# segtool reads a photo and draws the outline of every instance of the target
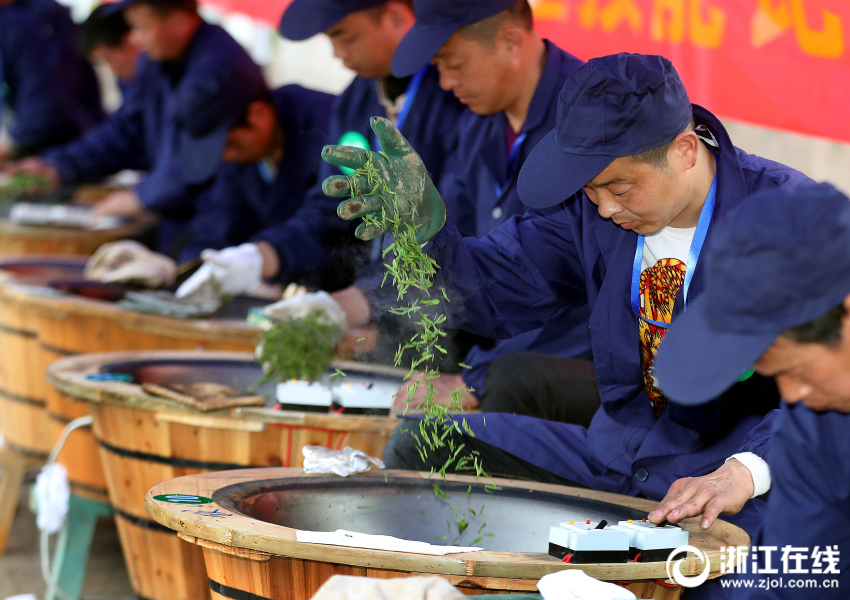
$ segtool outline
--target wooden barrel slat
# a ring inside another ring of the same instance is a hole
[[[173,531],[167,533],[137,526],[118,515],[115,520],[133,590],[143,598],[178,598],[174,594],[174,590],[185,590],[185,597],[199,600],[210,597],[209,587],[204,579],[196,576],[198,572],[204,572],[203,555],[196,548],[179,539]]]

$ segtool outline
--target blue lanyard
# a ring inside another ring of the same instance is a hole
[[[265,183],[270,184],[274,182],[274,178],[270,169],[267,163],[264,159],[262,159],[256,163],[259,172],[261,176]]]
[[[507,163],[506,175],[503,186],[497,181],[495,185],[496,194],[497,198],[501,198],[503,189],[508,187],[512,178],[518,159],[521,148],[527,136],[527,131],[516,138],[510,150]],[[510,123],[505,125],[509,127]]]
[[[707,234],[714,211],[716,200],[716,191],[718,178],[716,171],[712,185],[701,212],[687,258],[685,278],[682,288],[683,298],[683,306],[686,306],[688,290]],[[638,317],[653,325],[667,329],[671,324],[656,321],[642,315],[640,308],[640,293],[639,289],[645,241],[644,235],[639,235],[633,266],[631,289],[631,306]]]
[[[407,88],[406,92],[405,101],[399,114],[396,126],[400,131],[402,130],[411,110],[415,98],[421,86],[423,80],[428,69],[429,65],[425,64],[418,72],[414,74]],[[373,136],[374,138],[375,151],[381,151],[381,146],[377,136]]]

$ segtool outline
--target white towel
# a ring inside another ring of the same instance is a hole
[[[479,551],[483,548],[477,547],[438,546],[423,542],[404,540],[390,536],[364,534],[343,530],[337,530],[333,532],[313,532],[300,530],[295,532],[297,541],[301,542],[383,550],[442,556],[449,554]]]
[[[579,569],[571,569],[561,571],[544,576],[537,584],[538,589],[545,600],[636,600],[636,596],[631,592],[617,585],[601,581],[589,576],[583,571]]]
[[[381,580],[377,579],[336,575],[329,579],[318,591],[311,600],[463,600],[467,597],[445,580],[437,576],[425,577],[413,577]]]

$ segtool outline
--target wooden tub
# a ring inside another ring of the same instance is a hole
[[[45,397],[46,387],[43,364],[38,343],[36,311],[28,300],[34,287],[44,286],[50,279],[80,277],[86,261],[85,257],[28,256],[0,259],[0,429],[10,450],[42,462],[51,449],[53,440],[50,430]]]
[[[263,300],[240,299],[215,319],[181,319],[144,313],[125,309],[110,301],[77,295],[60,297],[32,295],[28,300],[35,309],[42,372],[55,360],[78,354],[126,350],[183,349],[189,350],[206,349],[241,351],[252,351],[260,331],[244,322],[248,306],[268,304]],[[89,429],[80,429],[71,435],[58,459],[68,470],[73,492],[105,502],[108,494],[97,443]],[[52,437],[55,441],[70,420],[90,414],[87,403],[47,386],[46,400],[51,423]],[[85,292],[97,293],[99,288],[95,285]]]
[[[267,408],[247,408],[203,414],[166,399],[151,396],[140,389],[139,382],[167,384],[215,381],[243,389],[260,379],[262,369],[247,353],[199,352],[126,352],[65,358],[50,365],[47,378],[60,394],[86,403],[94,416],[94,434],[99,444],[110,499],[116,511],[118,528],[132,584],[138,596],[152,600],[189,600],[209,596],[201,551],[198,547],[180,542],[173,533],[150,519],[143,505],[144,491],[161,481],[186,474],[256,466],[301,465],[301,448],[309,443],[339,448],[349,445],[379,457],[398,420],[385,417],[278,411]],[[353,363],[337,363],[349,376],[357,371],[400,380],[404,373],[399,370]],[[109,371],[133,374],[136,383],[98,382],[85,379],[90,374]],[[256,391],[271,395],[273,384],[265,384]]]
[[[547,554],[549,526],[565,520],[641,518],[656,505],[652,501],[580,489],[507,480],[495,480],[502,489],[488,495],[483,482],[470,477],[450,476],[440,486],[451,497],[441,500],[431,489],[438,480],[420,472],[379,471],[346,478],[304,475],[297,469],[274,468],[223,472],[182,477],[155,485],[145,496],[146,509],[157,522],[177,532],[179,537],[202,547],[214,600],[251,597],[273,600],[308,600],[332,574],[388,578],[422,574],[439,574],[468,594],[536,591],[536,583],[542,576],[561,569],[580,568],[595,578],[623,583],[639,597],[666,600],[678,599],[684,589],[667,584],[666,562],[567,565]],[[457,545],[469,546],[480,525],[494,535],[476,543],[485,551],[435,556],[297,542],[296,531],[333,531],[337,529],[387,535],[440,544],[437,534],[445,533],[447,520],[472,508],[477,513]],[[713,578],[720,575],[721,547],[729,545],[749,545],[746,532],[721,520],[705,532],[700,530],[695,519],[682,524],[690,535],[689,543],[708,553]],[[689,558],[681,572],[695,574],[702,570],[703,562]],[[176,503],[193,501],[179,496],[199,497],[201,504]]]

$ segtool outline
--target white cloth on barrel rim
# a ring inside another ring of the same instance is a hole
[[[371,456],[362,451],[353,449],[349,445],[341,450],[334,450],[318,445],[308,445],[303,447],[302,452],[304,457],[303,466],[305,473],[318,474],[334,473],[339,476],[345,477],[352,474],[368,472],[373,464],[377,469],[384,469],[386,465],[379,459]]]
[[[316,532],[296,530],[296,540],[301,542],[370,549],[412,553],[441,556],[449,554],[479,551],[483,548],[476,547],[440,546],[418,541],[404,540],[390,536],[366,534],[339,529],[333,532]]]

